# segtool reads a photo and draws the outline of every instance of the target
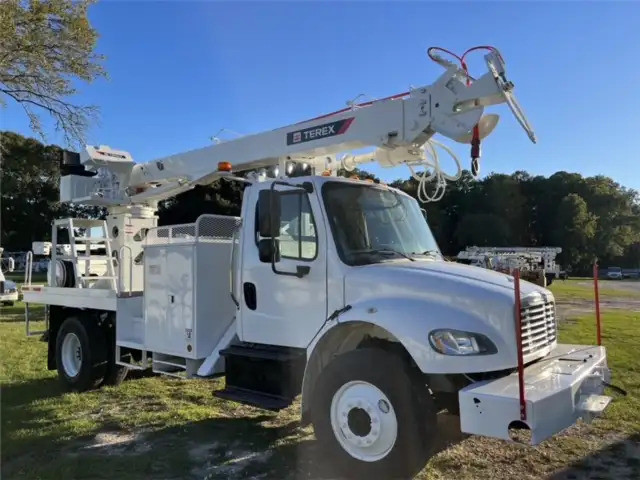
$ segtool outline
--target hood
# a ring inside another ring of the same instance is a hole
[[[513,301],[514,291],[514,280],[512,276],[483,268],[452,262],[425,260],[400,260],[356,267],[349,272],[345,279],[345,291],[350,291],[358,297],[366,291],[371,295],[380,295],[398,289],[406,295],[417,294],[422,297],[440,296],[475,298],[491,301],[497,296]],[[524,280],[520,281],[521,298],[537,292],[550,295],[550,291]],[[355,294],[360,285],[363,292]]]

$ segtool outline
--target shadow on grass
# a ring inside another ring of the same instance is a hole
[[[298,408],[292,407],[277,414],[265,413],[252,409],[247,415],[235,417],[217,417],[168,428],[127,430],[104,421],[97,431],[83,437],[61,438],[50,435],[32,440],[21,439],[21,447],[11,455],[2,458],[3,479],[29,478],[52,479],[56,478],[91,479],[208,479],[336,479],[335,460],[321,455],[310,427],[301,427],[298,421]],[[436,453],[465,438],[460,432],[457,417],[440,415]],[[29,399],[35,398],[25,385],[21,390],[16,386],[9,396],[9,409],[24,392]],[[30,408],[26,406],[20,415],[27,422],[30,414]],[[38,389],[42,389],[42,381],[38,381]],[[3,424],[3,436],[7,433]]]
[[[330,478],[323,466],[328,462],[316,461],[313,440],[298,440],[299,430],[298,422],[274,426],[265,425],[273,418],[267,414],[258,417],[216,418],[150,432],[103,431],[95,435],[60,441],[38,442],[38,446],[13,457],[2,459],[4,479],[32,478],[50,479],[57,478],[90,479],[210,479],[249,478],[266,473],[262,478]],[[294,443],[278,444],[285,438],[295,436]]]
[[[598,479],[605,480],[636,480],[640,478],[640,432],[629,436],[589,455],[550,476],[547,480],[594,480]]]
[[[13,408],[25,405],[35,401],[61,396],[64,392],[57,378],[36,378],[36,379],[8,384],[1,387],[2,398],[1,405],[3,411],[6,408]]]

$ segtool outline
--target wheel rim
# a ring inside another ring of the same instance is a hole
[[[69,377],[73,377],[77,376],[81,368],[82,362],[82,350],[79,338],[75,333],[68,333],[65,337],[63,341],[61,355],[63,367],[66,373]]]
[[[357,459],[368,462],[378,461],[386,456],[391,450],[396,442],[398,426],[394,408],[387,396],[378,388],[372,384],[362,381],[352,381],[343,385],[333,396],[330,412],[332,429],[339,443],[348,454]]]

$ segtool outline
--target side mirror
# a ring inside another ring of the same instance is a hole
[[[279,236],[280,228],[280,215],[281,207],[280,192],[273,190],[262,190],[259,192],[258,207],[258,213],[259,233],[261,237],[272,238]]]
[[[275,264],[280,261],[279,241],[274,239],[261,239],[258,243],[259,260],[264,263],[272,263],[272,259]]]

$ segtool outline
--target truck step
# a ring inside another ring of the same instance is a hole
[[[254,395],[263,395],[283,399],[293,399],[300,393],[306,360],[306,350],[268,345],[240,343],[221,350],[220,354],[224,359],[227,390],[250,392]]]
[[[91,242],[89,243],[105,242],[109,240],[107,237],[75,237],[74,239],[76,243],[82,243]]]
[[[241,388],[228,386],[223,390],[214,391],[213,395],[220,398],[272,411],[278,411],[288,407],[292,404],[292,399],[280,396],[263,393]]]
[[[576,408],[587,420],[599,416],[603,412],[613,398],[608,396],[591,394],[592,395],[584,395],[580,396],[578,404]]]

